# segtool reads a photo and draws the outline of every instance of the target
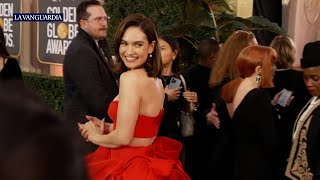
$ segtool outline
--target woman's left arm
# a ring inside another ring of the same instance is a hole
[[[98,145],[110,148],[114,148],[127,145],[132,141],[137,120],[139,112],[140,97],[138,75],[133,71],[129,71],[122,74],[120,78],[119,99],[117,117],[116,129],[108,134],[103,134],[101,130],[96,126],[95,126],[93,122],[88,122],[85,124],[85,128],[87,131],[88,136],[88,140],[97,145]]]
[[[193,91],[185,91],[184,93],[183,91],[183,96],[190,104],[190,110],[191,112],[196,111],[199,105],[199,101],[197,92]]]

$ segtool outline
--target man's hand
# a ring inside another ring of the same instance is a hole
[[[220,129],[220,120],[218,116],[218,114],[216,108],[216,104],[214,103],[212,103],[212,107],[210,112],[206,115],[208,123],[212,124],[218,129]]]

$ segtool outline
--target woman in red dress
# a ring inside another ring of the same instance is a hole
[[[179,158],[181,148],[181,144],[175,140],[163,137],[156,137],[163,114],[164,91],[160,76],[161,76],[162,66],[158,42],[158,38],[155,27],[149,19],[143,15],[139,14],[134,14],[127,17],[120,23],[115,36],[115,44],[114,48],[116,56],[115,69],[121,74],[119,82],[119,94],[109,106],[108,113],[114,124],[106,123],[102,120],[92,117],[86,117],[89,121],[84,124],[79,124],[80,131],[84,138],[93,143],[100,146],[94,153],[90,154],[86,157],[88,172],[90,179],[110,179],[115,180],[136,179],[143,180],[164,179],[181,180],[190,179],[183,170]]]

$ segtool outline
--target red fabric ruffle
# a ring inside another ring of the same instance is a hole
[[[181,143],[172,139],[164,137],[157,137],[151,146],[143,147],[131,147],[127,146],[119,148],[111,148],[99,147],[96,151],[85,158],[87,163],[88,172],[90,180],[106,180],[104,179],[113,180],[157,180],[161,179],[170,180],[188,180],[190,179],[183,169],[179,159],[180,152],[182,147]]]

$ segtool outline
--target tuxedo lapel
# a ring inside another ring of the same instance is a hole
[[[108,59],[107,57],[101,48],[101,46],[100,48],[97,44],[96,48],[96,52],[97,51],[100,57],[100,59],[102,62],[106,67],[106,68],[111,75],[114,80],[114,82],[118,82],[117,78],[114,72],[111,70],[112,68],[110,64],[110,61],[113,59]],[[118,84],[117,85],[118,87]]]
[[[108,73],[114,80],[116,86],[118,87],[118,79],[114,72],[111,70],[112,68],[109,62],[112,60],[110,55],[109,57],[107,53],[106,55],[102,49],[101,50],[99,44],[96,43],[85,31],[80,28],[78,30],[80,35],[87,40],[87,41],[97,54],[100,57],[99,60],[106,68]],[[106,41],[105,40],[101,40],[97,43],[102,43],[102,46],[108,48],[108,45]]]

